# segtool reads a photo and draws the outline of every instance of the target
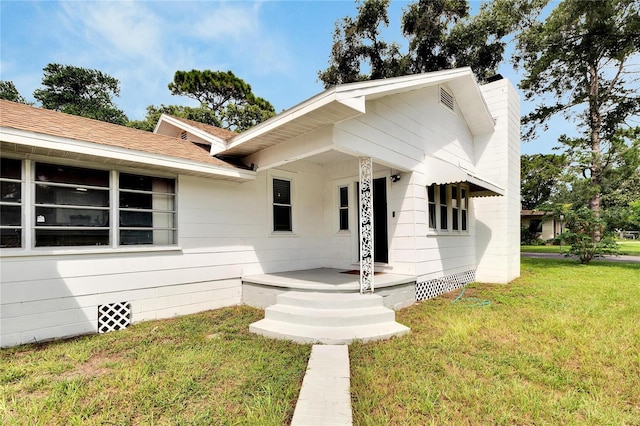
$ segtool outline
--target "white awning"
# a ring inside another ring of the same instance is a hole
[[[429,156],[425,156],[425,172],[427,181],[427,185],[436,184],[441,185],[455,183],[468,183],[470,188],[470,197],[501,196],[505,196],[505,189],[480,176],[475,173],[441,159]]]

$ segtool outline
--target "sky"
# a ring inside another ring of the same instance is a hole
[[[132,120],[143,119],[148,105],[172,104],[193,105],[191,99],[171,95],[167,87],[177,70],[230,70],[251,85],[254,94],[270,101],[278,112],[290,108],[322,91],[323,87],[317,76],[318,71],[327,68],[336,21],[346,16],[357,16],[355,1],[203,1],[20,1],[0,0],[0,79],[12,81],[20,93],[29,101],[34,102],[33,91],[41,87],[44,67],[51,62],[100,70],[120,80],[121,94],[113,100]],[[410,1],[393,0],[389,8],[390,25],[384,34],[385,41],[407,42],[400,34],[400,18]],[[560,120],[553,129],[534,142],[522,143],[522,154],[549,153],[564,125]],[[498,71],[516,85],[521,77],[505,62]],[[534,105],[525,102],[521,95],[523,113],[531,110]],[[472,1],[472,7],[477,9],[480,3]]]

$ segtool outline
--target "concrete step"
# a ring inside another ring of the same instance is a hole
[[[387,339],[396,336],[400,336],[410,333],[409,328],[394,321],[374,324],[340,327],[331,327],[319,325],[307,325],[295,324],[269,319],[263,319],[250,325],[250,331],[257,334],[271,338],[289,340],[299,343],[346,344],[350,344],[356,341],[360,341],[365,342],[370,341]]]
[[[373,306],[361,308],[352,308],[346,307],[337,309],[329,308],[312,308],[304,306],[285,305],[280,303],[280,298],[278,298],[278,303],[269,307],[265,310],[265,318],[271,320],[285,322],[302,325],[316,325],[320,324],[326,327],[346,327],[391,322],[395,322],[395,312],[383,306],[382,301],[378,301],[378,306]]]
[[[350,293],[332,293],[310,292],[286,292],[277,296],[277,303],[279,304],[313,308],[328,308],[332,309],[349,308],[362,308],[380,306],[384,305],[382,296],[370,294]]]

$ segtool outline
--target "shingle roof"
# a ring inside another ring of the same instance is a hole
[[[192,120],[179,117],[171,115],[171,117],[186,124],[201,130],[226,141],[238,135],[235,132],[225,129],[211,125],[206,124]]]
[[[235,166],[217,158],[210,156],[208,151],[189,141],[99,121],[8,101],[0,99],[0,126],[20,130],[115,147],[198,162],[221,167],[236,168]]]

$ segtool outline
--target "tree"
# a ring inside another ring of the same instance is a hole
[[[120,90],[118,80],[98,70],[58,64],[49,64],[43,69],[44,75],[42,82],[44,89],[38,89],[34,91],[34,97],[41,102],[43,108],[117,124],[123,125],[127,123],[127,118],[123,111],[117,108],[113,101],[113,96],[119,96]]]
[[[562,155],[548,154],[521,155],[521,189],[522,209],[532,210],[538,208],[544,203],[551,201],[553,195],[559,190],[558,185],[562,177],[566,163],[566,158]]]
[[[217,127],[221,127],[221,122],[211,109],[203,107],[194,107],[171,105],[160,105],[159,107],[151,105],[147,107],[147,113],[144,120],[136,120],[128,122],[127,126],[151,132],[153,131],[161,115],[165,114],[192,120]]]
[[[176,71],[173,81],[168,86],[172,94],[186,96],[196,100],[201,104],[200,108],[205,108],[211,110],[218,126],[235,131],[245,130],[275,115],[275,109],[268,101],[253,94],[251,86],[230,71],[225,72],[206,70],[202,71],[194,70],[190,71]]]
[[[399,47],[396,43],[387,43],[381,40],[380,29],[389,25],[389,20],[387,11],[390,0],[365,0],[357,6],[358,14],[356,18],[346,17],[336,23],[333,36],[333,43],[328,68],[318,73],[319,78],[324,84],[325,88],[340,84],[366,80],[391,77],[410,73],[407,58],[400,54]],[[365,74],[363,69],[368,69],[369,73]]]
[[[409,42],[408,53],[401,53],[399,43],[387,43],[380,37],[381,28],[390,25],[387,12],[389,0],[363,0],[357,7],[358,13],[355,18],[346,17],[336,23],[328,68],[317,74],[326,87],[349,82],[383,78],[465,66],[470,66],[479,80],[483,81],[495,74],[498,65],[502,59],[505,47],[504,37],[517,20],[512,16],[484,6],[480,15],[470,17],[468,0],[421,0],[409,5],[402,17],[401,24],[402,33]]]
[[[545,128],[551,117],[561,114],[575,123],[581,136],[576,138],[562,137],[559,141],[565,148],[575,167],[581,167],[589,192],[588,207],[599,217],[607,170],[614,168],[630,144],[631,139],[624,134],[628,128],[628,119],[640,113],[640,96],[637,89],[639,66],[633,64],[640,50],[640,18],[636,0],[614,0],[591,2],[576,0],[563,0],[549,14],[544,21],[532,20],[517,37],[517,53],[515,60],[526,72],[520,84],[527,100],[536,99],[540,101],[540,106],[524,118],[525,138],[532,139],[538,128]]]
[[[23,104],[29,104],[25,99],[19,92],[12,81],[0,80],[0,99],[2,99]]]
[[[597,217],[594,211],[583,207],[567,213],[566,220],[566,228],[569,230],[561,237],[570,244],[570,248],[567,254],[577,256],[581,264],[587,264],[595,258],[613,254],[614,255],[619,254],[619,247],[613,238],[607,234],[602,238],[605,228],[605,223],[601,218]]]

